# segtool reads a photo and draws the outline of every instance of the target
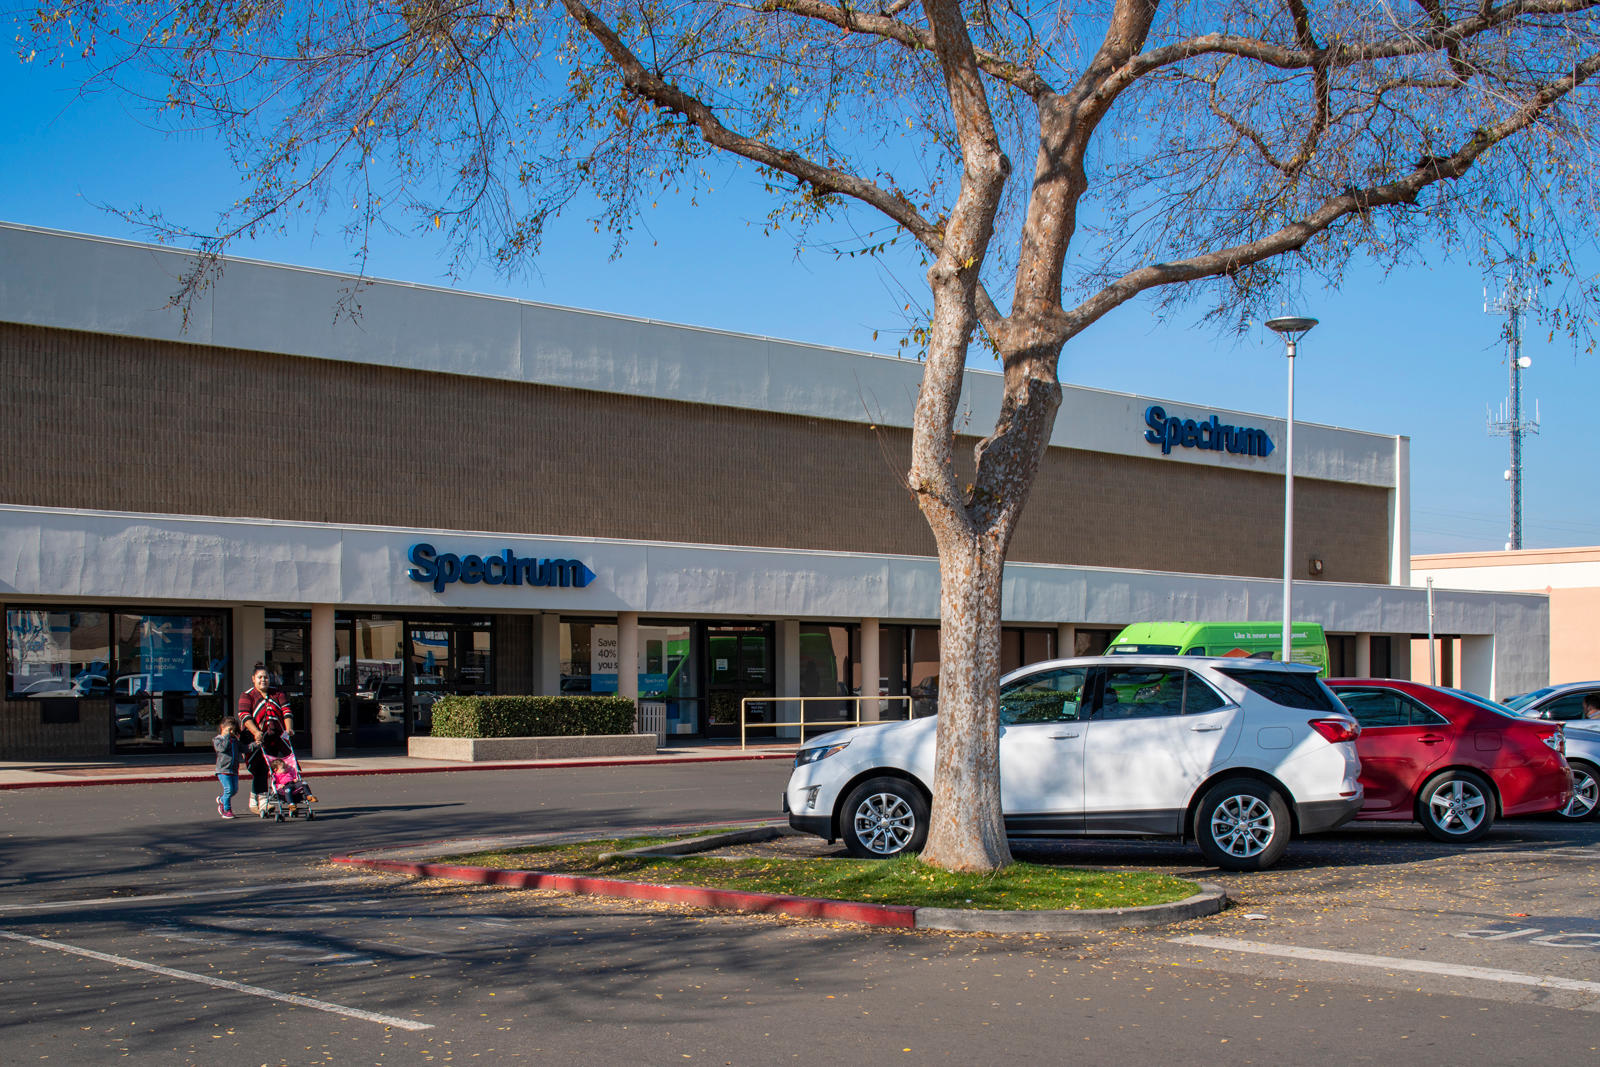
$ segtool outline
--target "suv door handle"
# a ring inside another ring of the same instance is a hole
[[[1195,732],[1214,732],[1222,729],[1221,725],[1213,724],[1199,724],[1191,727],[1190,729]]]
[[[1049,735],[1052,739],[1071,739],[1080,736],[1077,732],[1070,733]]]

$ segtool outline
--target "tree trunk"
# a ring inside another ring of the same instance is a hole
[[[940,671],[936,758],[929,836],[921,858],[930,865],[957,871],[995,871],[1012,862],[1001,813],[998,756],[998,681],[1000,673],[1001,597],[1004,551],[990,534],[962,534],[938,537],[941,579]]]

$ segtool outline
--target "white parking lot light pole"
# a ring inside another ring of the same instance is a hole
[[[1290,662],[1292,629],[1292,590],[1294,435],[1294,372],[1297,341],[1319,323],[1312,317],[1282,316],[1266,320],[1265,326],[1284,337],[1288,367],[1288,397],[1285,442],[1285,509],[1283,555],[1283,624],[1281,658],[1284,663]]]

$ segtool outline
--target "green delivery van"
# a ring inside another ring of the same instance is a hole
[[[1187,655],[1280,659],[1282,645],[1282,624],[1277,622],[1177,622],[1135,623],[1123,629],[1107,647],[1107,654]],[[1293,623],[1291,633],[1291,661],[1316,666],[1325,675],[1328,669],[1329,655],[1324,631],[1319,623]]]

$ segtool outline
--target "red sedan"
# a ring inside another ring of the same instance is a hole
[[[1564,736],[1560,724],[1503,714],[1435,686],[1390,679],[1333,679],[1327,683],[1362,726],[1356,745],[1366,799],[1357,819],[1418,821],[1438,841],[1473,842],[1488,832],[1496,818],[1558,811],[1570,801],[1573,787],[1572,773],[1564,757]]]

